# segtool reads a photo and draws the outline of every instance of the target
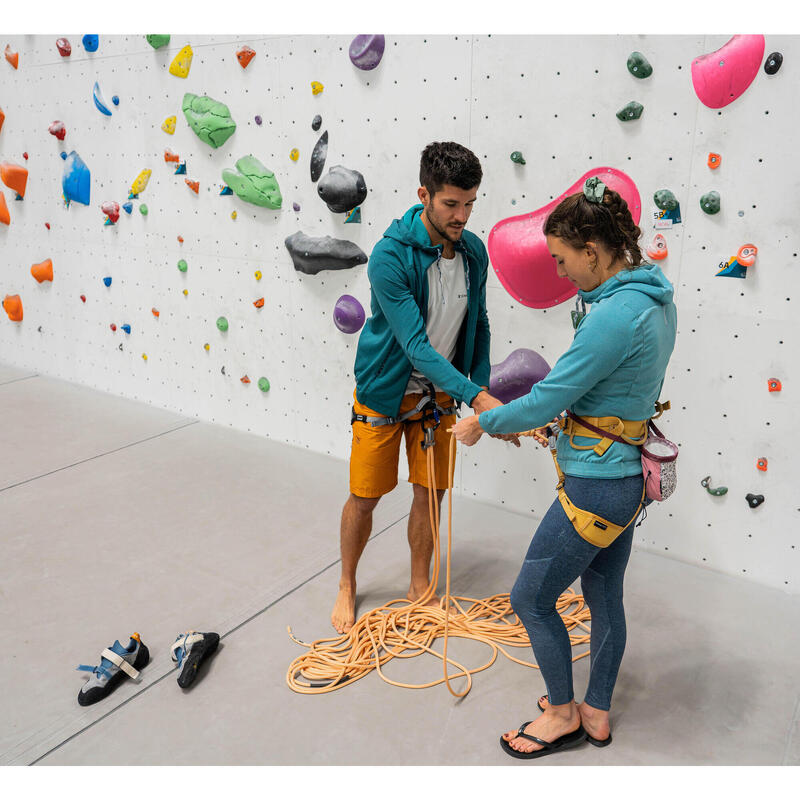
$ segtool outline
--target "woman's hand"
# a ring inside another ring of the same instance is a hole
[[[480,425],[479,418],[479,413],[465,418],[457,422],[450,430],[458,441],[470,446],[476,444],[484,432]]]

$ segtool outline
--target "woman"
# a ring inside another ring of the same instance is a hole
[[[588,741],[600,747],[611,743],[608,711],[627,636],[623,605],[623,579],[632,544],[633,530],[644,495],[640,450],[634,445],[597,435],[569,418],[558,438],[557,457],[565,477],[564,490],[573,505],[625,529],[606,546],[597,546],[577,531],[556,499],[536,531],[510,597],[512,607],[525,626],[549,693],[538,702],[542,715],[501,736],[502,749],[516,758],[535,758]],[[607,415],[625,421],[624,435],[636,442],[646,428],[646,420],[653,415],[676,338],[676,315],[672,287],[658,267],[644,262],[637,242],[641,235],[623,198],[596,178],[588,179],[583,192],[566,197],[545,221],[544,232],[560,277],[565,277],[577,287],[580,300],[593,305],[590,314],[574,314],[575,339],[547,376],[526,395],[503,406],[460,420],[453,430],[458,440],[473,446],[484,432],[497,436],[543,427],[566,408],[587,423],[609,430]],[[584,700],[579,706],[574,702],[570,637],[555,607],[558,597],[578,577],[592,617],[590,677]]]

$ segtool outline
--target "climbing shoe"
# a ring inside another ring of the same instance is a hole
[[[139,678],[139,671],[150,661],[148,648],[141,642],[140,635],[134,632],[127,647],[123,646],[117,639],[112,646],[102,651],[100,664],[95,667],[80,664],[76,669],[93,673],[78,693],[78,701],[81,706],[91,705],[103,699],[109,694],[125,679],[129,677],[135,679]]]
[[[178,636],[171,649],[171,657],[181,671],[177,679],[178,685],[182,688],[188,688],[193,682],[196,676],[199,665],[216,651],[220,638],[217,633],[207,632],[189,631]]]

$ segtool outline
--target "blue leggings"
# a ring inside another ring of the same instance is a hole
[[[623,603],[623,580],[632,545],[634,520],[607,549],[596,547],[579,536],[556,498],[533,536],[523,565],[510,596],[511,606],[526,628],[552,704],[565,704],[573,700],[572,651],[567,630],[555,607],[558,598],[580,575],[582,592],[591,612],[590,676],[584,702],[598,709],[609,710],[613,691],[626,642],[626,627]],[[565,488],[568,496],[578,508],[590,511],[622,526],[631,519],[642,497],[643,479],[640,475],[618,479],[592,479],[566,476]]]

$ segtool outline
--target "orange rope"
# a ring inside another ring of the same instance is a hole
[[[445,683],[453,696],[462,698],[471,690],[472,675],[491,667],[500,652],[512,661],[527,667],[538,668],[536,664],[516,658],[505,647],[531,647],[524,627],[510,605],[509,592],[481,599],[450,595],[452,532],[452,484],[448,492],[448,531],[445,596],[439,607],[424,605],[435,594],[440,570],[439,506],[436,496],[436,481],[433,448],[427,448],[429,512],[434,546],[432,578],[425,593],[414,602],[404,598],[394,600],[362,615],[347,633],[306,643],[296,638],[288,627],[290,638],[309,650],[293,660],[288,669],[286,681],[292,690],[306,694],[321,694],[347,686],[375,670],[386,683],[404,688],[422,689]],[[444,674],[442,678],[422,684],[401,683],[388,678],[380,668],[392,659],[414,657],[424,652],[442,659]],[[570,633],[571,646],[588,644],[590,639],[589,612],[582,596],[568,588],[558,599],[556,607],[569,632],[581,627],[584,632]],[[491,655],[483,665],[468,669],[447,656],[449,637],[471,639],[482,642],[491,648]],[[451,435],[448,475],[452,474],[455,455],[455,437]],[[457,678],[466,678],[466,684],[461,692],[455,691],[449,682]],[[442,654],[432,648],[433,642],[442,636],[444,641]],[[572,658],[576,661],[590,654],[587,650]],[[530,431],[520,435],[532,436],[535,432]],[[451,603],[456,613],[450,614]],[[449,664],[456,672],[449,672]]]

